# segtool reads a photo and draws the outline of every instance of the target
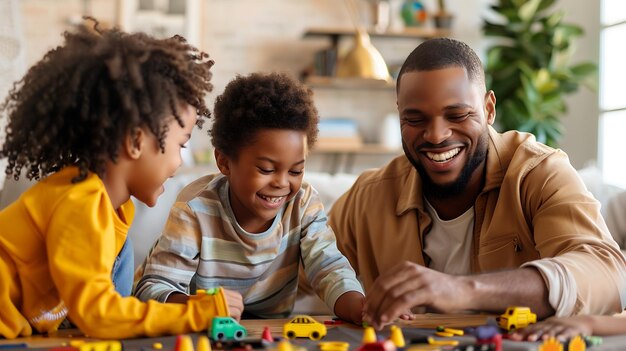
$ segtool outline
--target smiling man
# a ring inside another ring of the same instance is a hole
[[[538,143],[532,135],[513,131],[500,134],[494,130],[496,95],[486,89],[482,64],[473,50],[462,42],[442,37],[424,42],[411,53],[400,70],[397,86],[397,99],[404,153],[382,168],[364,173],[355,184],[332,208],[329,221],[336,234],[339,246],[355,269],[366,290],[365,316],[375,325],[381,326],[399,317],[410,317],[410,311],[419,308],[443,312],[479,311],[501,312],[511,305],[529,306],[538,316],[615,313],[624,310],[626,261],[608,231],[600,213],[600,205],[587,190],[563,152]]]

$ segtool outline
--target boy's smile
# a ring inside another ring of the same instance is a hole
[[[285,200],[289,194],[282,196],[271,196],[260,194],[256,195],[261,198],[266,204],[266,207],[271,208],[277,208],[281,206],[285,201]]]
[[[219,169],[229,179],[229,198],[232,209],[239,225],[248,232],[253,233],[263,232],[269,228],[279,211],[299,190],[301,186],[307,149],[307,137],[305,132],[287,129],[262,129],[255,136],[251,142],[240,149],[235,160],[216,150],[216,157]]]

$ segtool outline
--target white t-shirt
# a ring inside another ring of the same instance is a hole
[[[430,203],[426,200],[426,208],[433,221],[431,230],[425,235],[423,252],[431,258],[429,267],[437,271],[449,274],[460,275],[469,274],[471,263],[472,235],[474,223],[474,206],[458,217],[450,220],[442,220]]]

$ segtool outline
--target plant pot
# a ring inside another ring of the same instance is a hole
[[[454,17],[450,14],[444,13],[438,13],[433,16],[433,19],[435,27],[441,29],[450,29],[452,26],[452,22]]]

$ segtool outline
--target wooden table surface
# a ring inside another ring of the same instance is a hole
[[[482,325],[486,323],[489,317],[495,317],[487,315],[437,314],[419,314],[414,321],[405,321],[399,320],[394,324],[401,326],[407,343],[413,338],[433,335],[435,327],[440,326],[459,328]],[[15,345],[21,348],[48,349],[58,347],[69,346],[72,341],[98,341],[93,339],[86,338],[77,330],[60,330],[55,335],[45,336],[39,335],[11,340],[0,339],[0,351],[9,350],[8,345]],[[342,341],[349,342],[351,350],[355,350],[359,347],[363,332],[360,326],[345,323],[337,325],[328,325],[328,335],[321,341]],[[149,351],[156,350],[155,343],[160,343],[163,351],[169,351],[174,349],[176,336],[166,336],[162,337],[122,340],[123,351]],[[273,337],[282,337],[282,327],[290,319],[275,319],[261,320],[255,319],[253,320],[242,320],[241,324],[247,328],[250,339],[259,339],[265,326],[269,327]],[[626,350],[626,336],[616,336],[604,338],[604,344],[590,349],[591,351]],[[504,351],[533,351],[538,349],[539,343],[521,342],[513,342],[506,340],[504,344]],[[295,345],[301,346],[309,350],[319,350],[315,341],[300,338],[293,341]],[[472,343],[473,337],[464,336],[456,339],[466,343]],[[320,322],[331,320],[331,316],[312,316]],[[377,333],[381,337],[389,337],[389,327]],[[195,344],[197,336],[204,333],[191,334]]]
[[[437,314],[419,314],[414,321],[405,321],[399,320],[396,324],[404,328],[434,328],[440,325],[448,327],[455,327],[460,328],[485,324],[489,315],[471,315],[451,314],[447,315]],[[4,350],[7,345],[14,344],[25,344],[30,348],[48,348],[66,346],[73,340],[80,340],[93,341],[93,339],[86,338],[77,330],[74,329],[70,330],[60,330],[56,334],[47,336],[37,335],[29,337],[10,340],[0,339],[0,349]],[[241,324],[247,328],[249,338],[260,338],[265,325],[269,327],[271,332],[274,337],[281,337],[283,326],[290,319],[250,319],[246,320],[242,320]],[[347,323],[343,323],[340,327],[348,328],[360,331],[362,327]],[[332,320],[332,316],[314,316],[314,318],[320,322]],[[335,326],[327,325],[328,329],[336,328]],[[156,341],[147,344],[150,346]],[[151,339],[162,339],[160,338],[148,338]]]
[[[435,328],[439,326],[459,328],[482,325],[486,323],[489,317],[495,318],[495,315],[459,314],[436,314],[426,313],[426,314],[417,314],[415,320],[410,321],[398,320],[395,324],[404,328]],[[273,335],[278,335],[282,334],[282,326],[290,320],[288,319],[278,319],[268,320],[256,319],[254,320],[242,320],[241,324],[245,326],[248,330],[249,335],[256,337],[260,337],[264,327],[269,326]],[[331,320],[331,316],[313,316],[317,321],[322,322]],[[362,327],[347,323],[341,325],[358,329]],[[328,329],[334,326],[327,325]]]

